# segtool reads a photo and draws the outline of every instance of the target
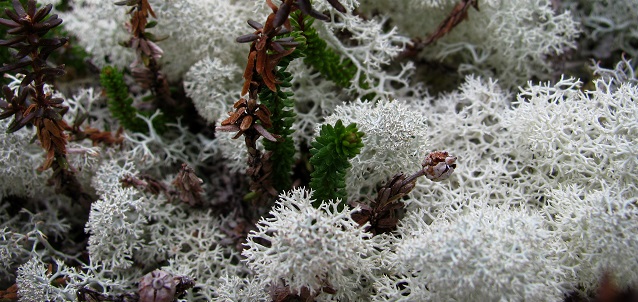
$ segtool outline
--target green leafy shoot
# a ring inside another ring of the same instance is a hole
[[[312,144],[310,162],[315,170],[311,174],[310,186],[314,191],[314,196],[317,200],[315,206],[319,206],[323,201],[341,199],[340,207],[343,208],[346,204],[347,197],[345,180],[347,171],[351,166],[349,160],[358,154],[363,146],[362,139],[364,133],[358,131],[356,124],[352,123],[346,127],[339,119],[334,126],[328,125],[323,125],[318,136]]]
[[[291,135],[294,131],[292,126],[296,116],[293,109],[295,103],[293,98],[294,93],[289,89],[292,85],[292,73],[285,71],[291,61],[302,56],[306,39],[294,32],[290,35],[294,37],[298,45],[293,53],[284,57],[278,62],[275,73],[277,79],[276,92],[274,92],[269,89],[264,89],[259,95],[259,99],[272,113],[271,117],[272,127],[268,130],[281,136],[281,140],[274,142],[264,140],[263,144],[266,150],[273,152],[270,160],[274,163],[272,174],[272,182],[275,189],[279,191],[289,189],[292,183],[291,178],[296,150],[293,139]]]
[[[128,86],[124,83],[123,74],[115,68],[110,66],[107,66],[102,69],[100,76],[100,82],[105,91],[108,98],[108,108],[112,115],[119,121],[121,126],[126,129],[134,132],[143,133],[148,133],[148,127],[145,121],[139,118],[136,114],[140,113],[147,117],[148,114],[139,112],[133,105],[133,100],[129,95]],[[162,133],[166,130],[162,119],[153,119],[153,126],[158,133]]]
[[[296,11],[291,14],[290,21],[294,31],[298,31],[306,40],[306,44],[304,63],[320,72],[325,78],[333,82],[343,88],[349,87],[356,72],[356,68],[350,60],[342,58],[339,54],[329,48],[326,42],[320,38],[313,26],[315,19],[310,16],[302,14],[300,11]]]

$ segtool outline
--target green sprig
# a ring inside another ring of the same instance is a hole
[[[338,120],[334,126],[328,125],[323,125],[318,136],[312,144],[310,162],[315,170],[311,174],[311,179],[310,186],[314,191],[314,196],[317,200],[315,206],[317,206],[323,201],[341,199],[340,208],[345,207],[347,196],[345,179],[347,170],[351,167],[349,160],[358,154],[363,146],[362,140],[363,132],[359,132],[355,123],[351,123],[347,127],[343,125],[342,121]]]
[[[296,11],[291,14],[290,21],[294,31],[298,31],[306,40],[306,44],[304,63],[320,72],[321,75],[343,88],[349,87],[354,76],[357,70],[355,65],[350,60],[342,58],[338,53],[328,47],[327,43],[318,36],[316,29],[312,27],[315,19],[307,15],[303,15],[300,11]]]
[[[291,134],[295,131],[291,129],[296,116],[293,110],[295,103],[292,98],[294,93],[288,89],[292,86],[292,74],[286,70],[291,61],[302,56],[306,39],[294,32],[290,35],[294,37],[298,45],[293,53],[281,59],[277,65],[275,75],[278,80],[276,93],[266,88],[260,93],[259,98],[264,105],[272,112],[271,121],[273,126],[268,130],[273,133],[280,135],[281,139],[277,142],[273,142],[264,140],[264,145],[265,149],[272,152],[271,161],[277,165],[273,165],[272,178],[273,186],[279,191],[289,189],[291,185],[291,177],[296,149]]]
[[[111,113],[120,123],[122,127],[133,132],[148,133],[148,127],[145,121],[137,116],[138,111],[133,105],[133,100],[129,95],[128,86],[124,83],[123,74],[115,68],[110,66],[107,66],[102,69],[100,76],[100,82],[105,91],[108,98],[108,108]],[[160,133],[164,133],[165,129],[163,119],[153,119],[153,128]],[[140,113],[145,116],[149,116],[145,113]]]

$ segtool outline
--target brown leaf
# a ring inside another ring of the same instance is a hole
[[[230,114],[230,117],[223,121],[221,123],[222,126],[234,124],[243,116],[246,111],[246,108],[244,107],[237,109],[234,113]]]
[[[246,99],[242,98],[241,98],[233,104],[233,108],[237,108],[241,106],[242,105],[246,104]]]
[[[257,73],[263,77],[263,73],[266,67],[266,65],[268,57],[266,49],[265,48],[257,51],[256,64],[256,69]]]
[[[48,150],[51,148],[51,137],[50,132],[45,129],[38,131],[40,141],[43,149]]]
[[[268,69],[263,75],[262,73],[262,78],[264,83],[271,91],[276,92],[277,90],[275,77],[272,71],[273,70]]]
[[[245,131],[249,129],[252,125],[253,121],[253,117],[249,115],[246,115],[242,120],[242,121],[239,127],[240,127],[240,130]]]
[[[148,2],[148,0],[142,0],[142,10],[145,11],[155,18],[157,18],[152,8]]]
[[[54,146],[55,146],[55,152],[59,154],[66,154],[66,140],[62,138],[58,137],[52,137],[51,140],[52,141]]]
[[[261,122],[263,126],[263,127],[268,128],[272,127],[272,123],[270,117],[265,111],[261,110],[257,110],[254,114]]]
[[[46,118],[43,119],[44,128],[50,132],[53,137],[62,137],[61,130],[54,121]]]
[[[18,301],[18,290],[17,283],[16,285],[15,283],[5,290],[0,290],[0,301]]]
[[[244,95],[248,92],[253,75],[255,64],[255,60],[257,55],[257,51],[253,50],[254,51],[251,51],[248,57],[248,61],[247,64],[243,77],[245,80],[244,84],[242,88],[242,93],[240,94]]]
[[[52,149],[50,149],[47,153],[45,160],[45,161],[42,166],[37,169],[41,171],[42,171],[46,170],[51,167],[52,164],[54,159],[55,159],[55,151]]]

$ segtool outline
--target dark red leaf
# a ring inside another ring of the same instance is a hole
[[[28,42],[32,45],[39,45],[39,40],[40,40],[38,35],[34,33],[30,34],[28,34],[27,37]]]
[[[0,67],[0,73],[4,73],[13,70],[23,67],[28,66],[31,62],[31,60],[28,60],[24,61],[18,61],[20,62],[13,63]]]
[[[5,14],[14,21],[14,22],[19,23],[20,17],[13,11],[7,8],[5,8]]]
[[[42,74],[44,74],[56,76],[61,76],[65,74],[65,71],[62,65],[62,68],[43,68],[40,70]]]
[[[5,119],[17,113],[12,110],[8,110],[6,111],[5,111],[1,113],[0,114],[0,120]]]
[[[259,37],[259,35],[252,33],[244,35],[236,38],[236,42],[241,43],[246,43],[254,41],[258,39]]]
[[[314,18],[324,21],[330,21],[330,17],[327,16],[313,9],[309,0],[298,0],[298,5],[302,12]]]
[[[29,0],[27,4],[27,15],[31,17],[33,19],[34,16],[36,12],[36,2],[33,0]]]
[[[49,14],[53,7],[53,5],[51,4],[49,4],[37,11],[33,19],[34,22],[39,22],[43,19]]]
[[[250,20],[246,21],[248,22],[248,24],[256,30],[259,30],[263,28],[263,25],[260,23],[256,21],[248,19]]]
[[[27,86],[32,83],[35,78],[35,73],[29,73],[23,78],[20,84],[20,87],[23,88]]]
[[[14,97],[14,95],[13,90],[6,85],[2,87],[2,90],[6,100],[9,101],[11,101]]]
[[[13,0],[12,3],[15,11],[20,18],[26,16],[26,12],[25,12],[24,8],[19,0]]]
[[[0,18],[0,25],[8,26],[9,27],[15,27],[20,26],[20,24],[9,19]]]
[[[64,99],[62,98],[51,98],[47,101],[51,104],[55,105],[63,103]]]
[[[276,28],[281,26],[287,19],[290,14],[291,8],[289,1],[284,1],[281,5],[277,11],[273,20],[273,27]]]
[[[281,53],[285,51],[285,50],[282,45],[276,42],[271,42],[271,44],[270,45],[273,50],[279,53]]]
[[[7,30],[8,35],[9,34],[14,35],[20,34],[26,32],[27,28],[23,26],[19,26],[21,27],[17,27]]]
[[[40,41],[39,45],[42,46],[58,46],[58,47],[63,45],[69,40],[66,38],[43,38],[45,39],[40,39]]]
[[[0,40],[0,46],[10,46],[16,43],[20,42],[24,40],[24,36],[19,36],[9,40]]]
[[[33,25],[33,28],[37,31],[49,30],[50,29],[57,26],[63,22],[63,20],[59,18],[58,18],[57,14],[53,14],[50,18],[43,22],[37,23]]]

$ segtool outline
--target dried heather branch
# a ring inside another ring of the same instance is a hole
[[[427,155],[422,164],[422,169],[407,178],[404,173],[399,173],[393,176],[390,181],[378,190],[377,197],[371,205],[359,204],[362,210],[352,215],[353,219],[362,226],[367,222],[369,223],[365,230],[374,234],[385,233],[393,231],[396,227],[399,220],[396,211],[403,208],[404,204],[400,200],[415,187],[418,177],[424,176],[433,181],[441,181],[450,177],[456,167],[455,163],[457,158],[444,151],[435,151]]]
[[[146,32],[146,29],[149,24],[148,19],[149,15],[156,18],[156,16],[147,0],[129,0],[125,1],[116,2],[115,5],[124,6],[131,6],[130,12],[131,18],[127,28],[131,33],[131,37],[126,45],[133,49],[137,55],[136,61],[131,64],[133,76],[140,85],[146,89],[151,89],[152,93],[160,100],[158,107],[165,109],[177,106],[177,102],[171,96],[169,85],[166,76],[160,69],[159,61],[163,54],[163,50],[156,44],[157,40],[151,33]]]
[[[48,5],[36,11],[36,2],[32,0],[28,1],[26,10],[18,0],[13,0],[14,11],[4,10],[10,19],[0,19],[0,24],[11,28],[6,32],[14,37],[10,39],[0,41],[0,45],[9,47],[18,51],[14,56],[18,61],[4,65],[0,69],[0,73],[15,71],[25,74],[16,94],[7,86],[3,86],[3,93],[6,101],[0,100],[0,120],[13,115],[14,118],[9,127],[8,132],[14,132],[29,124],[35,125],[37,131],[37,135],[42,146],[47,152],[46,160],[40,169],[45,170],[51,167],[54,161],[64,169],[68,169],[68,164],[66,160],[66,153],[67,135],[63,132],[69,128],[62,116],[68,108],[62,105],[63,99],[53,97],[51,92],[44,92],[45,78],[49,76],[59,76],[64,74],[64,65],[56,67],[49,67],[46,61],[50,53],[67,42],[67,38],[46,38],[42,37],[49,31],[63,22],[55,14],[44,20],[53,7]]]
[[[7,34],[15,36],[8,40],[0,40],[0,46],[6,46],[17,51],[13,56],[17,61],[3,65],[0,69],[0,73],[15,71],[25,75],[15,93],[7,86],[2,87],[5,100],[0,100],[0,119],[14,117],[8,128],[8,132],[14,132],[30,124],[35,126],[40,144],[46,152],[46,158],[39,170],[53,169],[53,174],[48,184],[55,185],[57,193],[64,194],[88,208],[91,198],[88,194],[84,193],[79,182],[70,168],[67,159],[67,149],[68,135],[64,132],[71,130],[70,126],[62,119],[68,108],[62,104],[64,100],[60,98],[55,98],[51,92],[44,92],[47,78],[65,75],[64,66],[50,67],[47,62],[48,56],[55,50],[66,44],[68,38],[50,38],[44,36],[53,28],[61,24],[62,20],[56,14],[47,17],[52,8],[51,4],[36,10],[36,0],[29,0],[25,9],[19,0],[12,0],[13,11],[6,8],[5,12],[9,19],[0,18],[0,24],[9,27]]]
[[[202,205],[203,203],[202,194],[204,190],[201,186],[203,180],[196,175],[193,169],[186,164],[182,164],[182,168],[172,183],[176,187],[179,192],[179,197],[181,201],[187,203],[191,206]]]

